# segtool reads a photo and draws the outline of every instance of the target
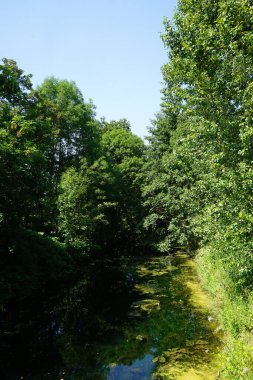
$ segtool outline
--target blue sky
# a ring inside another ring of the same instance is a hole
[[[171,18],[176,5],[176,0],[17,0],[5,1],[1,0],[0,46],[0,57],[12,58],[17,61],[19,67],[27,73],[32,73],[34,85],[40,84],[45,78],[52,75],[61,79],[74,80],[84,96],[85,100],[91,98],[97,108],[97,118],[104,116],[107,120],[128,119],[131,123],[133,132],[142,137],[148,133],[146,129],[154,115],[158,111],[161,97],[160,91],[162,78],[160,68],[167,60],[160,36],[163,29],[163,20],[164,16]]]

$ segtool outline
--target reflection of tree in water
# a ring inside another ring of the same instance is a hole
[[[135,280],[135,291],[133,292],[122,283],[122,274],[113,278],[109,271],[104,277],[99,272],[99,278],[103,278],[98,287],[99,282],[93,281],[89,289],[88,307],[89,321],[89,345],[84,349],[82,338],[75,339],[67,337],[65,346],[65,361],[68,366],[74,366],[78,363],[85,363],[86,370],[90,368],[90,379],[97,379],[91,375],[94,368],[102,371],[113,363],[130,366],[137,359],[142,359],[151,352],[155,356],[154,361],[158,367],[168,362],[183,362],[185,367],[200,364],[207,360],[207,347],[216,340],[206,321],[206,315],[199,309],[194,310],[190,300],[191,290],[185,286],[184,273],[187,269],[171,267],[157,259],[136,268],[134,276]],[[69,351],[73,354],[69,362]],[[188,270],[188,278],[192,275]],[[68,352],[68,360],[66,360],[66,352]],[[76,329],[72,330],[74,337]],[[98,305],[101,309],[98,314]],[[93,299],[93,294],[98,297]],[[111,282],[112,287],[108,286]]]
[[[149,259],[145,263],[137,262],[120,266],[102,263],[91,266],[83,280],[66,292],[56,307],[44,312],[44,323],[35,319],[32,323],[33,327],[30,333],[30,354],[33,350],[33,362],[28,364],[37,364],[37,373],[26,379],[56,379],[56,373],[66,380],[99,380],[112,379],[113,374],[119,373],[121,364],[125,366],[120,373],[130,379],[146,379],[152,356],[156,367],[156,373],[159,379],[159,368],[164,369],[168,365],[197,366],[208,360],[208,347],[216,342],[205,315],[201,309],[192,305],[191,290],[185,283],[190,280],[196,281],[191,267],[184,266],[185,259],[181,258],[181,265],[174,268],[166,258]],[[24,330],[22,342],[25,346],[25,336],[29,331]],[[17,349],[14,355],[20,355]],[[138,363],[131,367],[134,362]]]
[[[136,342],[125,337],[129,334],[127,327],[131,321],[128,316],[132,302],[139,297],[139,293],[133,289],[134,282],[129,272],[123,272],[117,267],[110,266],[106,267],[102,264],[101,267],[94,267],[89,274],[89,278],[84,287],[81,282],[69,292],[64,301],[60,306],[58,310],[60,317],[62,329],[62,334],[58,339],[60,346],[61,354],[66,367],[71,368],[81,367],[85,370],[86,378],[97,379],[99,372],[103,373],[101,378],[105,378],[105,373],[109,371],[109,364],[116,362],[120,362],[123,364],[129,364],[136,359]],[[80,307],[80,302],[84,304],[84,308]],[[79,368],[78,375],[83,371]],[[140,344],[140,348],[142,349],[143,344]]]

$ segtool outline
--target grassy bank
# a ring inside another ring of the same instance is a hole
[[[234,380],[253,379],[253,337],[252,333],[253,327],[253,292],[247,288],[238,289],[238,285],[234,282],[229,269],[229,262],[219,255],[210,247],[206,247],[199,251],[196,257],[198,272],[202,282],[203,287],[213,295],[215,312],[219,317],[221,325],[224,330],[225,343],[223,352],[220,357],[221,365],[221,369],[220,378],[225,379]],[[240,271],[240,266],[237,270]]]

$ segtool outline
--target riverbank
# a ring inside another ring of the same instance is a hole
[[[214,312],[219,318],[219,322],[224,332],[224,348],[220,355],[220,378],[232,380],[253,380],[253,358],[252,354],[253,350],[252,324],[253,316],[253,293],[248,289],[244,289],[243,294],[237,291],[236,285],[229,276],[225,261],[221,258],[217,257],[210,248],[207,247],[199,251],[196,257],[197,270],[200,277],[202,286],[211,294],[215,307]]]

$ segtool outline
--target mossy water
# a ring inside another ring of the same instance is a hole
[[[218,326],[212,315],[209,298],[202,290],[197,279],[194,262],[181,252],[173,256],[168,256],[123,260],[119,263],[101,262],[91,266],[84,279],[63,294],[62,299],[49,309],[43,311],[42,316],[32,323],[32,327],[29,331],[28,338],[24,334],[19,344],[15,343],[15,349],[20,348],[16,353],[17,360],[12,362],[12,371],[5,371],[5,379],[17,379],[23,376],[24,380],[52,379],[77,380],[158,380],[177,379],[181,380],[216,379],[218,372],[216,360],[220,346]],[[33,360],[27,358],[33,349]]]

